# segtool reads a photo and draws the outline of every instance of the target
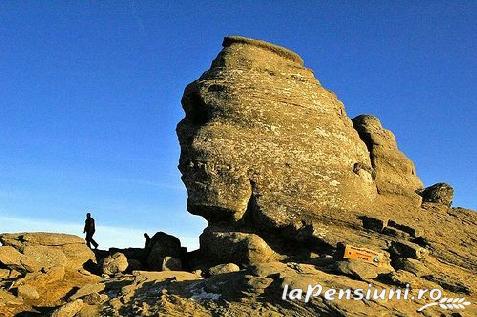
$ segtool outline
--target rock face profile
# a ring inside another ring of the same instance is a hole
[[[213,62],[211,68],[186,88],[182,101],[186,116],[179,124],[177,130],[182,151],[179,166],[188,191],[188,210],[214,223],[223,221],[236,222],[250,218],[269,228],[299,225],[304,220],[329,209],[349,210],[368,206],[376,197],[376,188],[371,173],[371,160],[366,146],[360,139],[345,111],[343,105],[333,93],[323,88],[313,75],[312,71],[304,67],[301,58],[289,50],[264,42],[238,37],[226,37],[223,44],[224,48]],[[364,167],[362,173],[356,173],[352,170],[356,163]]]
[[[395,136],[374,116],[362,115],[350,120],[338,98],[320,84],[298,55],[287,49],[262,41],[234,36],[224,38],[223,48],[205,73],[186,87],[182,100],[185,116],[177,127],[181,153],[179,166],[188,196],[187,206],[190,213],[204,217],[209,223],[200,236],[200,249],[188,253],[176,237],[160,232],[147,240],[145,248],[113,249],[92,253],[78,237],[50,234],[0,234],[0,316],[14,316],[19,313],[54,316],[390,316],[477,316],[477,238],[477,211],[452,207],[453,188],[442,182],[424,189],[412,161],[399,150]],[[336,292],[351,290],[369,291],[379,297],[357,298],[328,299],[324,293],[330,289]],[[380,297],[382,290],[408,292],[411,299],[398,300]],[[441,297],[417,297],[421,289],[440,293]],[[323,288],[321,293],[306,297],[306,291],[318,285]],[[98,271],[81,269],[91,260]]]

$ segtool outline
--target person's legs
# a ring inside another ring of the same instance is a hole
[[[85,237],[86,243],[86,245],[90,248],[91,248],[91,244],[92,242],[93,246],[96,246],[97,248],[97,243],[92,239],[93,233],[87,232],[86,235],[86,239]]]
[[[92,238],[92,237],[91,235],[90,241],[93,245],[96,250],[99,244]]]

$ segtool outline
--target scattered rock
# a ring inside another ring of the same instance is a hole
[[[389,268],[385,269],[363,261],[355,260],[350,260],[348,261],[337,261],[335,265],[336,269],[339,273],[363,280],[372,279],[376,278],[380,274],[390,273],[391,269]]]
[[[443,205],[450,207],[451,206],[454,194],[454,189],[449,185],[445,183],[437,183],[424,189],[421,193],[424,202],[428,202],[435,203]]]
[[[74,294],[70,297],[70,300],[75,300],[86,296],[94,293],[98,293],[104,290],[105,288],[105,284],[101,283],[97,283],[93,284],[87,284],[82,287]]]
[[[176,281],[198,280],[197,275],[188,272],[182,271],[165,271],[161,272],[141,271],[134,271],[133,274],[137,279],[150,281],[154,280],[155,281],[163,281],[172,279]]]
[[[11,269],[15,269],[24,270],[24,268],[22,264],[23,255],[14,248],[15,247],[9,246],[0,246],[0,263],[5,266]]]
[[[403,239],[409,239],[410,237],[410,235],[406,232],[402,231],[392,227],[385,227],[384,229],[383,227],[382,233],[389,236],[398,238]]]
[[[384,228],[385,228],[387,224],[387,220],[384,220],[376,218],[364,216],[361,217],[361,219],[363,224],[363,228],[371,230],[378,232],[382,232]]]
[[[106,300],[108,299],[106,298],[101,296],[100,294],[96,293],[90,293],[92,294],[85,295],[82,299],[85,304],[92,305],[96,305],[101,303]]]
[[[83,301],[81,299],[77,299],[77,300],[68,303],[60,307],[56,310],[55,310],[51,316],[54,317],[73,317],[79,312],[80,312],[84,305]]]
[[[76,236],[66,234],[34,232],[36,233],[8,233],[0,234],[0,242],[5,246],[12,247],[24,255],[21,258],[22,270],[26,269],[31,272],[37,271],[44,268],[61,265],[73,270],[82,268],[83,264],[90,260],[95,262],[95,255],[85,244],[83,239]]]
[[[401,269],[409,272],[412,273],[418,277],[420,277],[432,274],[431,270],[430,270],[420,261],[416,259],[412,258],[398,258],[395,264],[398,269]]]
[[[116,274],[125,272],[128,267],[128,261],[126,257],[121,253],[117,252],[119,253],[116,253],[111,256],[104,258],[101,264],[101,268],[102,274],[105,274],[111,276]]]
[[[215,228],[209,227],[200,235],[200,244],[202,253],[210,259],[219,263],[229,262],[243,264],[247,264],[265,262],[273,260],[275,256],[273,251],[264,240],[257,235],[240,232],[230,232],[218,230]]]
[[[18,295],[24,299],[32,299],[34,300],[39,298],[40,296],[37,290],[34,286],[28,285],[20,285],[17,289]]]
[[[422,235],[420,231],[417,228],[402,224],[398,223],[397,222],[393,220],[389,220],[388,222],[388,226],[396,229],[406,233],[410,235],[415,238],[419,237]]]
[[[209,275],[215,275],[227,273],[236,272],[240,271],[240,270],[239,266],[233,263],[229,263],[225,264],[220,264],[213,267],[209,268]]]
[[[182,264],[181,259],[172,257],[165,257],[164,259],[163,257],[161,268],[162,271],[178,271],[182,270]]]
[[[181,244],[179,239],[173,236],[167,234],[163,232],[157,232],[151,239],[149,246],[149,252],[147,258],[147,264],[150,269],[160,271],[162,268],[163,261],[165,257],[181,258],[182,251],[181,250]]]
[[[11,271],[8,269],[0,269],[0,281],[1,279],[5,279],[9,278],[10,274]]]
[[[398,257],[405,258],[409,258],[420,259],[428,255],[429,253],[428,249],[423,248],[416,244],[408,241],[401,240],[401,241],[391,241],[390,253]]]

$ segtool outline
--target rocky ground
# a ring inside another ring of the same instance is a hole
[[[188,253],[176,237],[158,232],[145,249],[114,249],[91,252],[80,237],[45,233],[1,234],[0,241],[0,316],[477,316],[477,238],[477,212],[452,206],[453,188],[442,182],[425,188],[417,174],[413,162],[399,150],[395,136],[374,116],[362,115],[351,120],[335,95],[321,86],[299,56],[287,49],[265,42],[239,37],[226,37],[220,52],[208,71],[186,88],[182,102],[186,115],[177,128],[181,151],[179,168],[188,191],[188,212],[207,218],[209,224],[200,237],[200,249]],[[410,292],[407,300],[386,299],[361,296],[357,293],[392,288]],[[329,289],[350,290],[356,298],[336,298]],[[418,298],[419,290],[429,290],[422,298]],[[324,289],[319,295],[317,283]]]

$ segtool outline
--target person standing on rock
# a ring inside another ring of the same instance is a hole
[[[98,244],[93,238],[93,236],[95,232],[95,222],[94,218],[92,218],[90,213],[87,213],[86,216],[85,224],[83,233],[86,233],[86,238],[85,238],[87,246],[91,249],[91,244],[93,245],[96,250],[98,248]]]

